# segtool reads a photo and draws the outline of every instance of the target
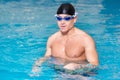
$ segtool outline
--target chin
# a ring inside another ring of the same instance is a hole
[[[67,34],[68,31],[65,31],[61,30],[62,35],[63,34]]]

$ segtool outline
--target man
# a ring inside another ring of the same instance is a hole
[[[61,4],[57,11],[56,17],[58,25],[60,30],[54,34],[50,37],[49,38],[47,44],[47,48],[45,56],[38,61],[37,60],[33,68],[33,72],[37,72],[38,71],[37,68],[39,66],[49,57],[52,56],[56,58],[60,58],[65,61],[67,61],[67,65],[66,63],[63,67],[65,69],[74,70],[78,68],[81,68],[81,64],[77,63],[78,62],[87,61],[89,65],[93,66],[97,66],[99,64],[98,61],[98,55],[96,51],[95,44],[92,38],[87,34],[83,31],[75,27],[74,24],[75,23],[77,19],[77,15],[76,15],[74,7],[71,4],[67,3],[63,3],[65,4]],[[86,66],[88,66],[87,64]]]

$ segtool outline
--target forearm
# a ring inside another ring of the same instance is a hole
[[[94,65],[90,63],[86,64],[80,64],[80,68],[88,68],[91,69],[89,68],[93,69],[97,67],[97,65]]]
[[[40,67],[44,61],[45,61],[50,57],[45,57],[38,59],[33,66],[32,71],[33,72],[40,72]]]
[[[85,64],[74,63],[70,63],[68,64],[63,66],[64,71],[70,74],[79,74],[77,73],[81,74],[93,71],[97,69],[97,66],[95,65],[93,65],[89,63]]]
[[[43,57],[39,59],[35,62],[34,66],[38,67],[41,66],[42,63],[46,61],[49,57],[45,57],[47,56]]]
[[[74,63],[70,63],[64,66],[65,69],[73,70],[80,69],[84,70],[82,69],[90,69],[88,70],[96,68],[98,66],[94,65],[90,64],[91,63],[86,64],[82,64]]]

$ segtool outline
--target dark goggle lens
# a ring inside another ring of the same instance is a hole
[[[58,17],[56,17],[58,21],[61,21],[62,19],[63,18],[56,16]]]
[[[68,21],[73,18],[71,17],[65,17],[64,20]]]
[[[63,18],[58,16],[56,17],[58,21],[61,21],[63,19],[67,21],[68,21],[73,18],[75,17],[70,16],[72,17],[65,17]]]

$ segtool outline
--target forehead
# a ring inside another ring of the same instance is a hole
[[[63,17],[70,16],[72,15],[64,14],[59,14],[57,15]]]

